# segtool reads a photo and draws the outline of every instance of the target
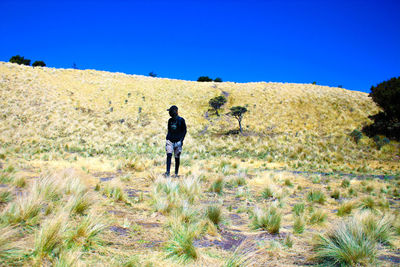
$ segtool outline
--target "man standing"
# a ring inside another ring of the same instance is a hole
[[[187,131],[185,121],[183,118],[178,116],[178,107],[174,105],[167,110],[171,117],[168,121],[168,132],[166,138],[166,150],[167,156],[166,167],[166,171],[165,176],[168,177],[170,176],[170,169],[171,165],[172,153],[174,153],[175,159],[175,177],[179,177],[178,176],[180,161],[180,155],[182,151],[183,140],[184,140]]]

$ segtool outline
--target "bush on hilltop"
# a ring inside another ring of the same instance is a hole
[[[32,65],[33,67],[37,67],[37,66],[41,67],[45,67],[47,65],[43,62],[45,61],[35,61]]]
[[[21,65],[25,65],[29,66],[31,61],[32,60],[26,59],[25,58],[20,56],[21,55],[17,55],[12,57],[11,57],[9,61],[11,63],[15,63]]]
[[[212,82],[213,81],[210,77],[206,76],[201,76],[196,80],[199,82]]]

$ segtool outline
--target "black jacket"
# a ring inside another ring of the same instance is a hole
[[[172,142],[174,142],[183,141],[185,137],[187,131],[186,129],[186,125],[185,120],[181,117],[177,116],[176,118],[170,118],[168,121],[168,132],[166,138],[168,140]]]

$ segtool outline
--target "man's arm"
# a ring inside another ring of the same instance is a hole
[[[181,141],[182,143],[184,139],[187,132],[186,124],[184,119],[182,117],[182,137]]]

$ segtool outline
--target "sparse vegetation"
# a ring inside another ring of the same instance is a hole
[[[8,266],[95,266],[101,264],[106,266],[199,265],[207,266],[240,265],[258,266],[293,265],[391,265],[399,245],[399,188],[398,142],[392,140],[379,148],[373,139],[364,136],[356,142],[348,133],[369,123],[368,116],[380,111],[365,93],[316,85],[281,83],[202,83],[84,70],[25,67],[0,61],[0,97],[1,101],[0,134],[0,262]],[[180,113],[188,122],[188,134],[183,146],[180,177],[165,178],[165,151],[163,145],[168,114],[165,109],[173,104],[179,105]],[[331,240],[331,247],[311,248],[311,236],[320,234],[326,237],[336,227],[355,219],[364,239],[370,241],[377,256],[357,257],[357,246],[365,248],[364,244],[347,240],[351,247],[341,246],[338,238]],[[225,110],[248,102],[245,123],[242,136],[235,135],[239,131],[228,131],[236,120],[219,109],[220,117],[210,117],[207,101],[220,94],[227,98]],[[320,255],[321,248],[339,251],[338,256],[322,256],[314,263],[307,255]],[[58,231],[41,232],[46,226],[50,230],[61,221]],[[343,260],[349,250],[351,261]],[[298,253],[308,257],[295,257]]]

